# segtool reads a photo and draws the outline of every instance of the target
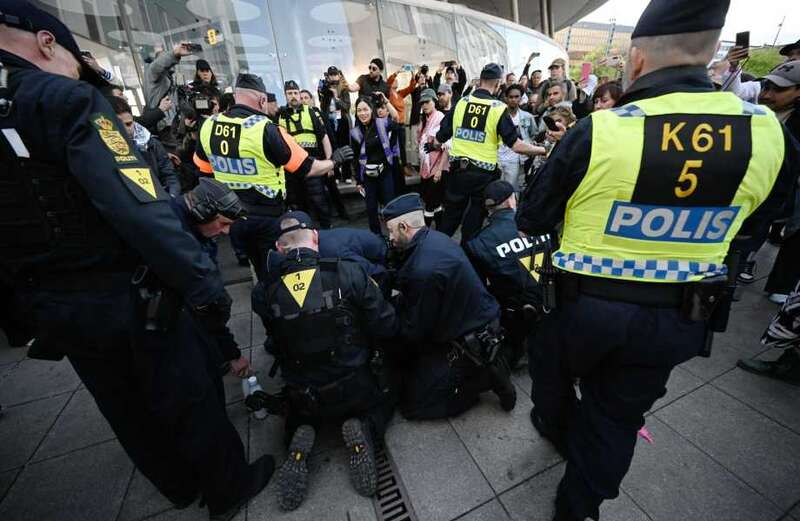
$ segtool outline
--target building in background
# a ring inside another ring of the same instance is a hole
[[[588,54],[601,50],[602,54],[610,56],[617,55],[626,56],[630,46],[631,37],[634,27],[611,23],[577,22],[557,32],[554,38],[567,52],[571,59],[580,61]]]
[[[161,49],[170,49],[180,41],[189,41],[202,46],[202,52],[183,59],[174,71],[174,81],[179,84],[189,83],[194,77],[196,60],[202,58],[209,62],[222,85],[230,85],[239,72],[250,72],[262,76],[267,86],[282,102],[284,81],[291,79],[314,92],[323,73],[331,64],[340,68],[350,82],[367,72],[369,60],[381,57],[387,65],[386,75],[404,68],[416,70],[420,64],[428,64],[434,72],[441,61],[457,59],[465,68],[470,78],[475,78],[484,64],[493,61],[518,74],[532,51],[541,53],[534,66],[544,69],[554,58],[567,57],[562,47],[542,33],[502,18],[454,4],[430,0],[35,0],[36,4],[63,20],[76,35],[82,49],[90,51],[102,66],[113,71],[119,84],[124,84],[133,107],[142,107],[142,79],[147,62]],[[543,0],[539,3],[552,11],[551,20],[574,16],[602,1],[572,0],[551,7],[551,0]],[[401,84],[411,78],[411,71],[400,76]]]

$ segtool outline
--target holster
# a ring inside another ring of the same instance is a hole
[[[448,353],[448,362],[452,365],[459,356],[463,356],[471,361],[477,366],[481,367],[491,365],[494,361],[502,346],[503,338],[502,329],[494,322],[480,330],[468,333],[461,338],[450,342],[451,349]]]
[[[173,292],[163,286],[155,275],[151,272],[147,266],[139,266],[135,272],[131,281],[137,324],[146,331],[166,332],[175,324],[178,313],[182,305],[181,299]]]
[[[245,399],[245,404],[249,410],[254,411],[262,409],[266,409],[269,414],[281,416],[285,416],[287,412],[287,398],[283,393],[279,394],[269,394],[263,391],[255,391]]]

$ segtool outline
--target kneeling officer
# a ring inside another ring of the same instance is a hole
[[[466,253],[482,280],[487,282],[487,289],[496,298],[502,309],[501,323],[505,331],[505,342],[511,367],[515,366],[523,356],[527,337],[531,334],[539,318],[554,303],[545,301],[543,290],[549,281],[545,272],[549,263],[550,239],[548,235],[532,237],[520,236],[515,220],[517,202],[513,186],[506,181],[496,180],[489,184],[484,193],[485,206],[489,213],[488,224],[471,240],[464,245]]]
[[[281,234],[276,247],[285,257],[279,273],[260,283],[253,292],[253,307],[274,339],[276,355],[286,384],[287,411],[286,432],[292,436],[287,459],[278,473],[279,506],[288,511],[297,508],[305,497],[308,485],[307,458],[313,446],[316,431],[323,421],[343,420],[342,435],[350,453],[350,477],[355,488],[362,496],[372,496],[376,491],[377,479],[373,440],[382,438],[393,411],[393,402],[386,377],[378,368],[381,364],[378,353],[374,351],[376,342],[394,336],[399,328],[394,309],[383,297],[378,287],[359,264],[345,260],[319,258],[319,236],[307,214],[298,211],[285,214],[280,221]]]
[[[393,247],[401,250],[401,265],[396,274],[397,288],[401,294],[399,310],[401,337],[412,352],[401,400],[401,411],[408,419],[432,419],[458,415],[477,403],[480,393],[491,390],[497,394],[503,409],[509,412],[516,404],[516,391],[509,377],[509,369],[502,350],[502,335],[499,323],[500,309],[494,298],[487,292],[461,248],[449,237],[437,231],[429,230],[425,225],[422,202],[418,194],[406,194],[389,202],[382,211]]]

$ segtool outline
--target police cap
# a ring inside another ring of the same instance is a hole
[[[297,83],[293,80],[289,80],[284,83],[284,92],[291,90],[300,90],[300,89]]]
[[[480,80],[493,80],[502,78],[502,68],[498,64],[494,63],[488,63],[482,70],[480,74]]]
[[[386,222],[396,218],[409,213],[423,210],[423,203],[418,193],[408,193],[395,198],[385,205],[381,212],[381,215]]]
[[[18,29],[34,33],[41,31],[47,31],[53,34],[57,43],[70,52],[80,65],[80,79],[99,87],[103,87],[109,84],[101,76],[84,62],[80,49],[68,27],[52,15],[36,7],[25,0],[0,0],[0,23]]]
[[[280,235],[294,231],[304,229],[313,230],[315,227],[311,218],[306,212],[300,211],[290,211],[281,216],[279,220],[280,226]],[[298,224],[293,224],[284,226],[284,223],[290,220],[296,220]]]
[[[486,187],[484,191],[484,205],[488,208],[494,207],[504,202],[514,193],[514,189],[512,185],[506,181],[502,180],[495,180]]]
[[[780,49],[779,53],[784,56],[787,56],[792,52],[796,50],[800,49],[800,40],[799,38],[796,42],[792,43],[786,45]]]
[[[689,33],[720,29],[724,26],[726,16],[731,0],[651,0],[640,17],[632,34],[631,38]]]
[[[237,78],[236,83],[236,89],[247,89],[256,91],[267,94],[265,86],[261,78],[257,75],[245,73],[240,73]]]

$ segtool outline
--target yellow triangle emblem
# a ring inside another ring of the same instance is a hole
[[[540,275],[536,270],[536,268],[541,266],[544,257],[544,253],[536,253],[534,257],[529,256],[523,257],[519,259],[520,262],[524,267],[537,282],[539,281]]]
[[[281,277],[285,286],[299,306],[302,308],[308,292],[312,280],[317,270],[316,268],[312,268],[287,274]]]
[[[153,199],[157,199],[156,191],[149,168],[120,168],[121,173],[152,197]]]
[[[531,256],[527,256],[519,259],[519,260],[523,266],[527,271],[531,271]]]

